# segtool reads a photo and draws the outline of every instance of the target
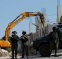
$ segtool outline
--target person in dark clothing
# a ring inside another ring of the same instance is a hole
[[[25,31],[24,32],[23,30],[22,35],[20,38],[21,42],[22,54],[22,58],[24,58],[25,53],[28,58],[28,38]]]
[[[11,42],[12,52],[12,59],[14,59],[14,54],[15,56],[16,59],[17,59],[17,54],[18,42],[19,37],[16,35],[17,33],[18,32],[14,31],[12,33],[11,40],[10,38]],[[16,53],[14,53],[14,52],[15,52]]]
[[[57,31],[57,29],[58,28],[54,27],[51,29],[54,31],[50,32],[49,36],[52,40],[54,44],[55,48],[55,58],[57,55],[58,46],[59,42],[59,39]]]

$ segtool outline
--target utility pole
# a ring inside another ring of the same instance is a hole
[[[32,21],[30,19],[29,26],[29,33],[33,32],[32,31]]]
[[[60,0],[57,0],[57,24],[60,23],[61,11]]]

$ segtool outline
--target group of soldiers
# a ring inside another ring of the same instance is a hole
[[[12,34],[11,39],[12,51],[12,59],[14,59],[14,57],[17,59],[17,52],[18,44],[18,40],[21,40],[21,44],[22,52],[22,58],[24,58],[25,53],[28,58],[28,38],[26,34],[26,31],[24,31],[22,32],[22,36],[19,38],[16,31],[13,31]],[[55,56],[58,56],[56,54],[58,49],[59,39],[57,31],[57,29],[58,28],[54,27],[51,29],[54,31],[50,32],[49,37],[52,38],[53,42],[54,40],[55,46]],[[15,57],[14,55],[15,53]],[[15,51],[15,52],[14,53],[14,51]]]
[[[26,34],[26,31],[24,31],[22,32],[22,36],[19,38],[16,31],[13,31],[10,39],[11,43],[12,51],[12,59],[14,59],[15,56],[15,59],[17,59],[17,53],[18,45],[18,41],[21,40],[21,44],[22,52],[22,58],[24,58],[25,53],[28,58],[28,38]]]

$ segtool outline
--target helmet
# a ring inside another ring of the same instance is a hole
[[[54,27],[53,26],[52,30],[56,30],[58,28]]]
[[[17,34],[17,32],[16,31],[12,31],[12,34]]]
[[[26,31],[24,31],[21,33],[25,35],[26,33]]]

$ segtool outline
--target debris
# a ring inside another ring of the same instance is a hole
[[[3,49],[0,48],[0,57],[5,56],[3,57],[8,56],[9,56],[9,52],[7,50]]]

